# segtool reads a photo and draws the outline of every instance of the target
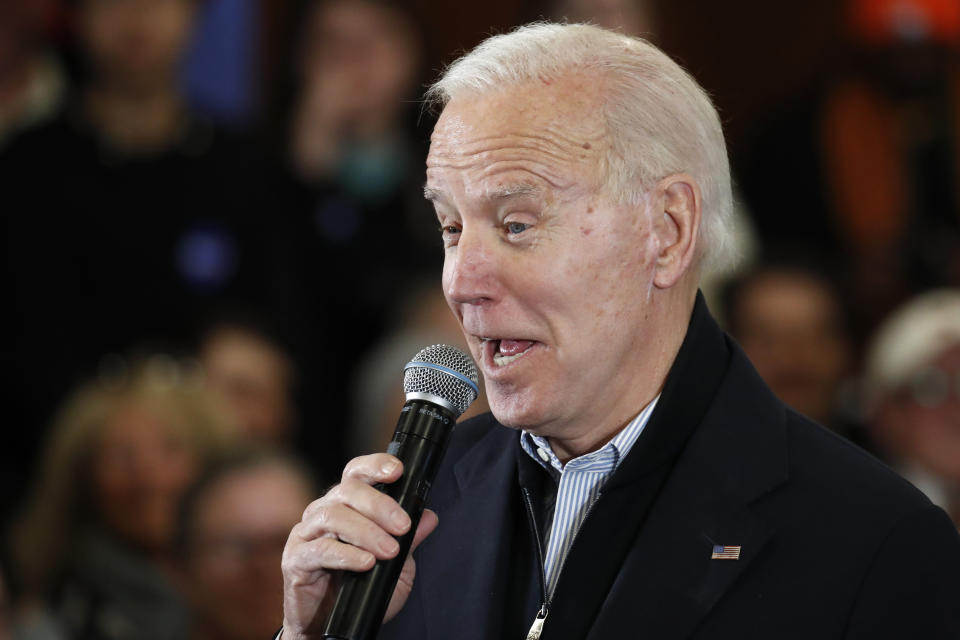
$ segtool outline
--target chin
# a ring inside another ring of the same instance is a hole
[[[526,394],[513,393],[509,394],[499,393],[488,388],[487,393],[490,410],[499,423],[505,426],[516,429],[531,429],[545,421],[545,417],[535,399]]]

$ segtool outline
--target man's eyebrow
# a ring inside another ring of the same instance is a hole
[[[517,184],[505,185],[492,189],[486,193],[486,197],[492,200],[496,200],[519,196],[523,197],[528,196],[537,196],[542,193],[542,189],[533,185],[525,183],[519,183]]]
[[[542,193],[542,189],[536,186],[523,183],[518,184],[504,185],[489,190],[485,195],[489,200],[499,200],[518,196],[522,197],[531,196],[537,196]],[[443,192],[426,185],[423,190],[424,198],[429,201],[435,201],[443,198]]]

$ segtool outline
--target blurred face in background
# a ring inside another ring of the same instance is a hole
[[[391,126],[405,99],[409,97],[413,86],[418,60],[418,47],[410,26],[403,15],[386,6],[362,1],[333,0],[320,4],[313,14],[301,63],[304,83],[326,95],[326,99],[338,105],[340,125],[358,137],[378,133],[385,128]]]
[[[93,459],[93,501],[106,528],[133,545],[149,552],[162,552],[170,546],[175,524],[176,506],[184,490],[195,477],[198,466],[198,457],[177,429],[163,418],[142,406],[130,402],[114,412],[102,430]]]
[[[310,490],[302,478],[291,470],[278,465],[265,465],[258,467],[228,472],[207,489],[197,502],[190,539],[185,579],[196,617],[203,628],[202,637],[242,640],[269,638],[281,624],[283,585],[280,563],[285,542],[292,526],[299,521],[311,497]]]
[[[759,373],[780,399],[793,408],[818,421],[828,423],[837,388],[848,366],[848,346],[842,327],[839,308],[830,290],[815,277],[799,272],[774,270],[759,275],[745,285],[730,313],[735,316],[736,337]]]
[[[242,435],[255,441],[281,446],[288,443],[291,434],[294,410],[291,396],[292,364],[287,356],[275,345],[253,333],[244,330],[227,328],[216,331],[206,340],[201,353],[202,363],[213,398],[224,415],[241,431]]]
[[[157,86],[168,86],[173,81],[181,55],[191,31],[195,11],[194,0],[83,0],[80,5],[78,29],[95,81],[130,91],[145,91]]]
[[[880,403],[873,420],[882,442],[897,460],[916,465],[939,477],[960,485],[960,344],[955,344],[943,352],[926,366],[917,369],[901,388],[887,395]]]

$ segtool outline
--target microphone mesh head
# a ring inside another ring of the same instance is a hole
[[[477,394],[478,372],[475,364],[471,358],[455,347],[443,344],[436,344],[423,349],[416,354],[405,370],[403,386],[405,394],[415,393],[432,395],[441,398],[457,409],[457,416],[463,413],[476,398]],[[466,377],[473,383],[472,387],[455,374]],[[457,374],[434,368],[436,366],[451,370]],[[421,362],[424,366],[416,366]]]

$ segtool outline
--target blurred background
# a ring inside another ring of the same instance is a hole
[[[442,251],[431,210],[421,198],[424,160],[434,116],[420,108],[419,95],[445,65],[488,35],[540,18],[589,21],[646,37],[682,63],[713,96],[724,123],[735,179],[740,260],[705,276],[703,286],[713,309],[777,394],[793,407],[888,462],[960,521],[960,3],[956,0],[812,0],[800,4],[752,0],[489,0],[483,3],[367,0],[1,0],[0,5],[0,195],[9,364],[0,470],[0,515],[4,533],[0,569],[0,638],[268,638],[280,623],[279,559],[285,536],[306,505],[354,454],[381,449],[389,439],[401,401],[401,365],[427,343],[463,343],[438,288]]]

